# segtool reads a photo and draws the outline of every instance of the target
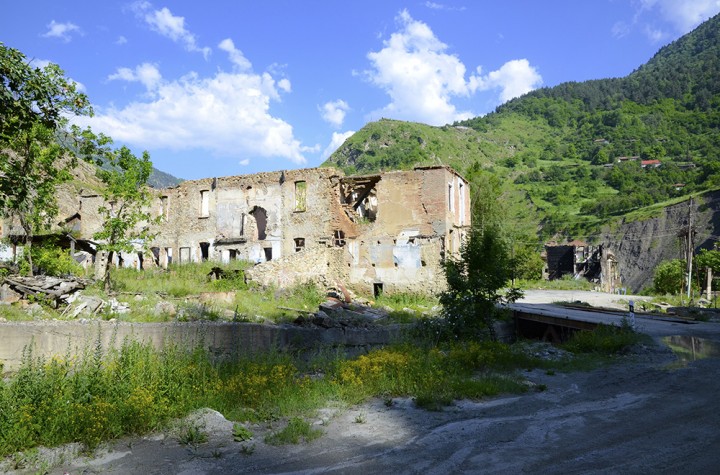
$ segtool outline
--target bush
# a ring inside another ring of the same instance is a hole
[[[681,293],[685,278],[686,264],[684,260],[678,259],[662,262],[656,267],[653,279],[653,289],[658,294],[676,294]]]
[[[642,336],[633,330],[629,325],[625,324],[619,327],[612,325],[606,325],[600,324],[594,331],[579,331],[574,334],[568,342],[563,345],[566,350],[576,353],[593,353],[605,355],[612,355],[621,353],[640,342]]]
[[[38,273],[53,276],[81,275],[84,269],[74,259],[70,254],[69,250],[60,248],[55,241],[46,243],[33,245],[31,249],[31,253],[33,265],[37,268]],[[27,273],[29,262],[24,258],[21,264],[21,272]]]

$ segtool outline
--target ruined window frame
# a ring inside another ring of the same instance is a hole
[[[334,237],[333,241],[335,247],[344,247],[346,243],[346,240],[344,231],[340,230],[335,230],[334,233]]]
[[[160,216],[163,222],[164,221],[168,221],[169,219],[169,196],[165,195],[164,195],[160,197],[161,208],[160,211]]]
[[[305,238],[303,237],[298,237],[293,239],[295,247],[295,252],[299,252],[305,248]]]
[[[307,209],[307,182],[304,180],[299,180],[294,182],[295,184],[295,201],[294,212],[305,212]]]
[[[199,218],[209,218],[209,206],[210,190],[200,190],[200,213]]]

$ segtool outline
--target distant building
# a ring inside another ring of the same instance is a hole
[[[543,257],[546,262],[546,279],[551,280],[559,279],[569,275],[574,279],[585,279],[595,284],[599,290],[613,293],[622,286],[618,268],[618,263],[613,252],[602,245],[596,246],[591,246],[581,240],[574,240],[566,244],[559,244],[552,242],[546,243]]]

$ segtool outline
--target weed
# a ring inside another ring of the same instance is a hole
[[[237,423],[233,423],[233,437],[236,442],[243,442],[251,440],[253,436],[252,432],[247,428],[241,424]]]
[[[292,417],[285,428],[271,434],[265,438],[266,443],[273,445],[298,444],[303,440],[309,442],[318,438],[322,435],[321,429],[313,429],[309,422],[299,417]]]
[[[366,416],[362,413],[360,414],[359,414],[355,417],[354,422],[358,424],[363,424],[367,422],[367,420]]]
[[[202,428],[197,425],[193,424],[189,424],[186,426],[181,428],[178,437],[178,442],[183,445],[198,445],[207,442],[208,436],[206,432]]]

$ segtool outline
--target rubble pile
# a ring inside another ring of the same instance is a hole
[[[39,276],[27,277],[14,275],[5,277],[3,285],[2,296],[2,300],[9,301],[24,299],[31,297],[47,300],[53,303],[55,309],[62,303],[68,303],[75,292],[85,288],[85,283],[83,280],[71,277],[65,278],[46,276]]]

